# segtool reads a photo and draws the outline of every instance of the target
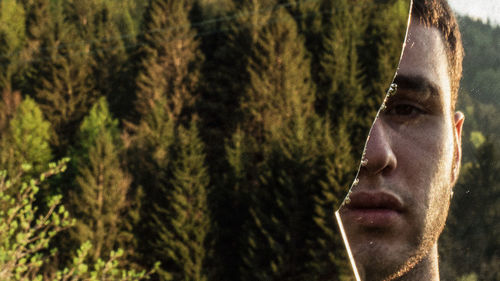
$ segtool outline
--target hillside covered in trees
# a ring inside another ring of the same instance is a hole
[[[409,9],[407,0],[376,1],[322,0],[259,0],[251,1],[229,0],[1,0],[0,10],[0,170],[7,170],[8,179],[29,180],[52,168],[56,175],[18,190],[7,189],[15,196],[26,189],[33,200],[20,200],[28,209],[22,230],[29,229],[31,216],[54,212],[55,197],[74,220],[74,227],[63,225],[45,241],[45,250],[26,252],[27,257],[15,261],[20,266],[37,254],[31,273],[21,266],[17,275],[28,278],[37,275],[46,280],[58,279],[58,271],[73,264],[79,273],[87,263],[107,268],[101,260],[112,260],[114,266],[139,270],[152,268],[157,261],[162,263],[153,277],[157,280],[352,280],[351,273],[333,215],[354,177],[368,131],[393,76],[400,55]],[[65,173],[49,163],[66,157],[70,158]],[[113,251],[118,249],[122,255],[118,261]],[[10,226],[12,238],[19,232]]]
[[[463,39],[465,53],[464,64],[464,76],[462,80],[457,109],[463,111],[465,115],[464,131],[462,138],[463,156],[461,174],[455,190],[450,213],[445,231],[440,241],[441,276],[443,280],[484,280],[488,281],[500,280],[500,230],[499,226],[500,216],[500,73],[500,55],[498,48],[500,41],[500,27],[494,27],[488,24],[465,17],[461,17],[459,21]]]

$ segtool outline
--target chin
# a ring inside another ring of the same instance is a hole
[[[389,280],[388,278],[395,273],[399,271],[410,257],[403,257],[398,253],[405,252],[394,248],[395,245],[384,245],[379,242],[372,241],[362,244],[358,244],[356,248],[352,249],[355,261],[362,280],[367,281],[376,281]]]
[[[424,239],[417,247],[408,247],[409,244],[402,245],[386,244],[380,242],[372,241],[372,244],[368,243],[359,244],[353,249],[353,253],[360,276],[365,281],[386,281],[395,280],[402,276],[414,271],[429,255],[436,244],[430,239]]]

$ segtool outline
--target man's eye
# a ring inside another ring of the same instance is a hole
[[[406,116],[413,116],[425,113],[423,110],[417,107],[410,104],[400,104],[398,105],[394,105],[389,107],[385,109],[385,114],[389,115]]]

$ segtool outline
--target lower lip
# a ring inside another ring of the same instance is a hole
[[[395,224],[401,216],[399,212],[391,209],[347,209],[345,213],[346,219],[346,223],[354,223],[362,226],[375,228],[388,227]]]

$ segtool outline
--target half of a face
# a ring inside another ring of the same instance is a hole
[[[418,243],[410,233],[416,230],[409,226],[420,218],[417,214],[408,217],[402,216],[409,204],[416,204],[410,192],[399,190],[400,186],[406,187],[417,182],[424,185],[416,176],[415,172],[422,168],[411,169],[412,162],[405,168],[398,157],[411,147],[411,128],[416,127],[425,132],[422,120],[417,120],[423,110],[415,97],[408,90],[408,83],[418,83],[411,74],[409,77],[397,76],[396,71],[403,57],[403,48],[407,42],[411,5],[411,1],[390,1],[377,4],[377,17],[392,20],[379,22],[370,20],[368,25],[374,25],[373,29],[378,31],[382,35],[379,41],[372,41],[364,33],[366,45],[374,44],[365,50],[379,50],[374,55],[374,63],[371,68],[376,68],[377,72],[370,72],[370,67],[366,67],[359,72],[365,83],[360,83],[358,89],[364,96],[360,107],[345,110],[352,110],[346,131],[351,139],[353,159],[357,159],[353,173],[349,191],[335,213],[336,218],[352,269],[355,280],[389,280],[398,274],[408,258],[404,253],[412,253],[411,248]],[[356,122],[356,118],[364,114],[366,123]],[[407,232],[407,241],[400,238]],[[403,177],[404,172],[408,173],[408,178]],[[407,91],[406,97],[401,95]]]

